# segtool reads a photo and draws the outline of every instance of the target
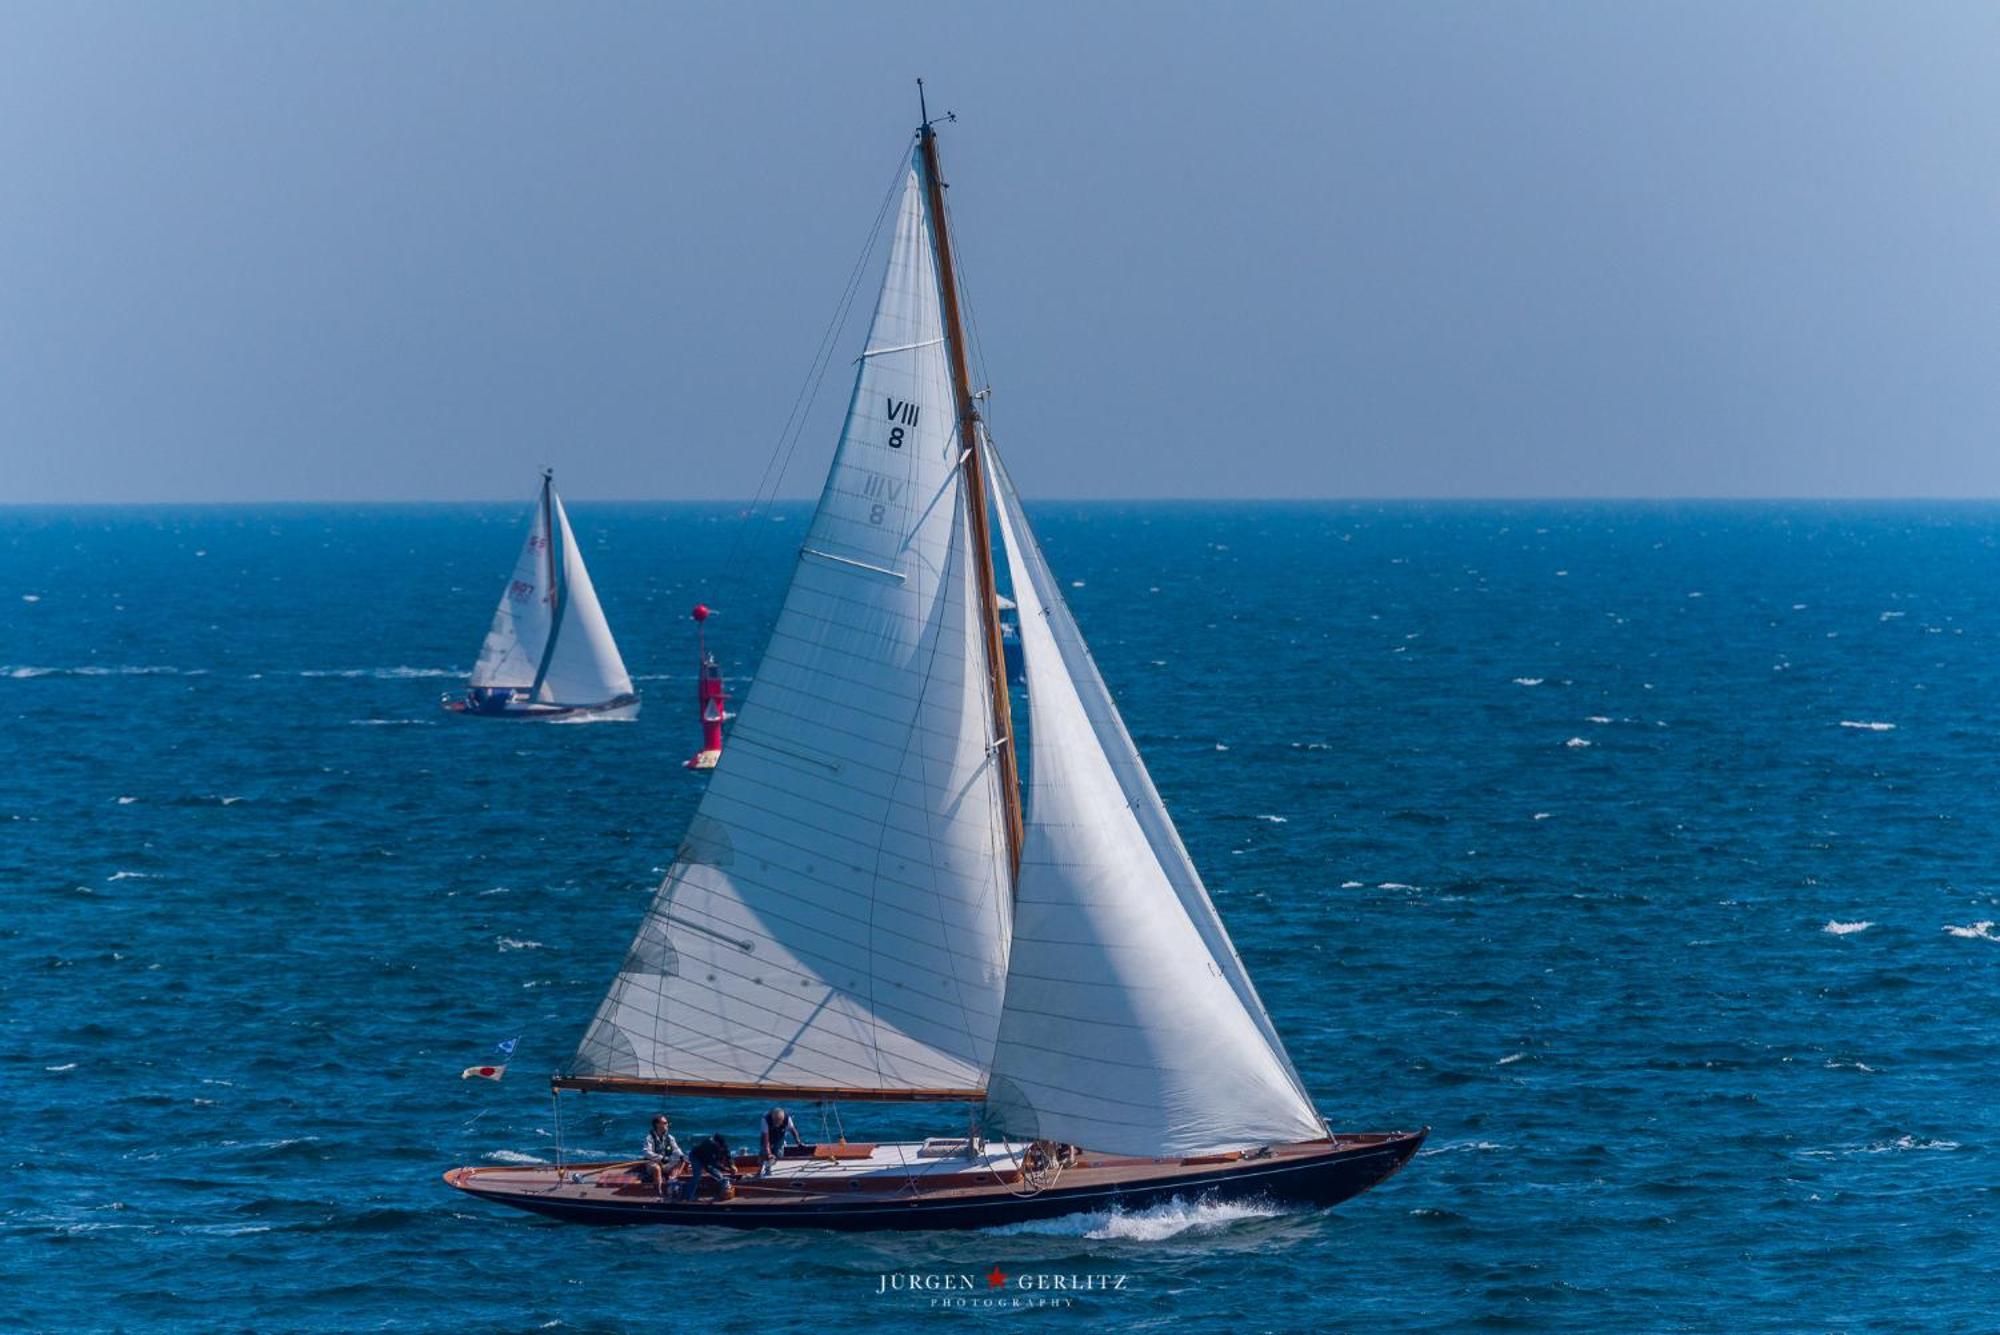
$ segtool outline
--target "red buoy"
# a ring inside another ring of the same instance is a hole
[[[698,714],[702,727],[701,751],[684,763],[686,768],[701,770],[713,769],[719,760],[722,748],[722,725],[730,716],[726,710],[726,694],[718,662],[706,648],[704,624],[711,610],[704,604],[697,604],[691,614],[698,627]]]

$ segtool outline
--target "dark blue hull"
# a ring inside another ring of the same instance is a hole
[[[1111,1169],[1075,1175],[1100,1180],[1057,1184],[1037,1194],[1018,1194],[1006,1188],[940,1193],[928,1199],[903,1193],[885,1193],[878,1199],[833,1196],[801,1201],[739,1198],[726,1204],[662,1201],[638,1195],[621,1199],[585,1199],[542,1192],[510,1191],[479,1182],[492,1170],[454,1170],[446,1180],[471,1194],[566,1221],[605,1225],[650,1224],[739,1228],[821,1228],[841,1230],[923,1230],[984,1228],[1116,1207],[1130,1212],[1174,1200],[1264,1200],[1320,1206],[1336,1205],[1382,1182],[1409,1161],[1427,1133],[1416,1132],[1343,1143],[1311,1156],[1240,1160],[1210,1171],[1137,1172],[1122,1180],[1103,1180]]]

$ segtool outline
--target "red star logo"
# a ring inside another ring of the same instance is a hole
[[[990,1288],[998,1288],[1004,1285],[1008,1277],[997,1265],[987,1274],[986,1278]]]

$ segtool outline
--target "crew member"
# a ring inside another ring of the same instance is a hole
[[[691,1202],[699,1200],[702,1185],[712,1178],[716,1183],[718,1191],[717,1199],[726,1201],[735,1198],[734,1181],[737,1175],[726,1140],[722,1135],[718,1134],[697,1143],[689,1156],[691,1171],[687,1186],[685,1199]]]
[[[762,1158],[767,1162],[782,1157],[784,1146],[788,1135],[792,1144],[804,1146],[803,1139],[790,1115],[782,1106],[769,1109],[762,1122],[760,1152]]]
[[[664,1113],[653,1116],[650,1132],[645,1139],[640,1169],[643,1176],[664,1199],[666,1193],[666,1182],[684,1161],[686,1157],[670,1131],[670,1119]]]

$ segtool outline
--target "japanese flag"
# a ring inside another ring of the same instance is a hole
[[[465,1068],[460,1079],[482,1078],[497,1081],[501,1079],[506,1069],[505,1065],[482,1065]]]

